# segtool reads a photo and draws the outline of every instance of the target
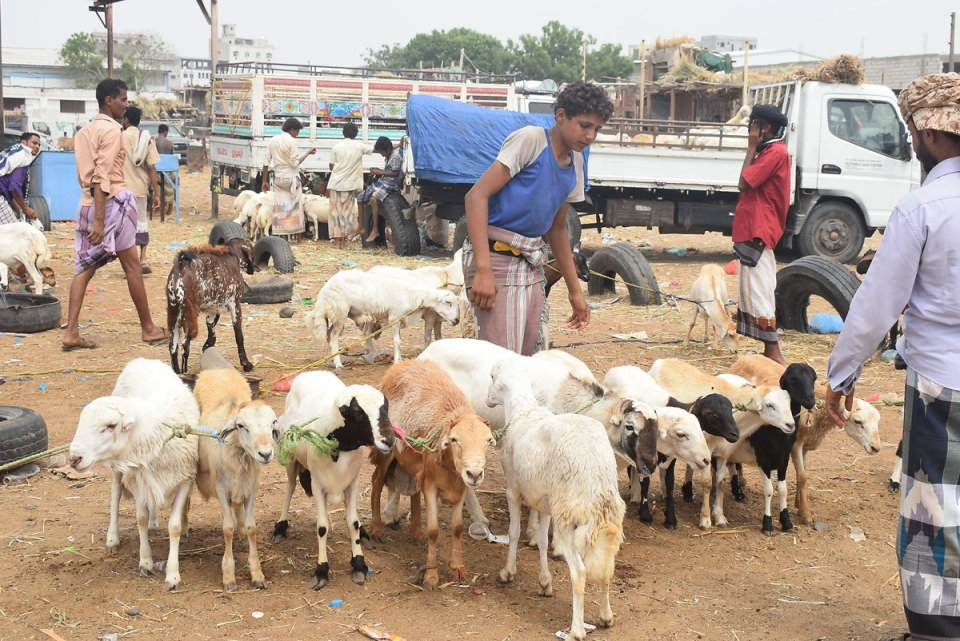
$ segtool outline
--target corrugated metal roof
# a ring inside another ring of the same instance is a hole
[[[824,58],[791,49],[776,49],[774,50],[750,50],[748,62],[751,67],[766,67],[807,63],[820,63]],[[733,62],[733,67],[737,69],[743,67],[744,51],[729,52]]]
[[[58,49],[15,47],[3,47],[2,52],[3,62],[4,66],[30,66],[59,67],[64,65],[60,58]]]

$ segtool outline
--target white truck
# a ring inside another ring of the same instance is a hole
[[[790,119],[785,139],[791,158],[791,201],[786,230],[780,249],[850,262],[859,254],[866,236],[884,227],[896,202],[920,183],[920,165],[913,157],[910,142],[892,90],[884,86],[789,82],[751,87],[750,104],[777,104]],[[596,227],[643,226],[669,233],[731,232],[746,141],[746,122],[740,128],[709,123],[615,119],[603,130],[607,134],[590,146],[588,162],[588,201],[577,209],[596,215]],[[422,178],[430,173],[417,166],[415,154],[406,167],[408,182],[420,186],[421,204],[435,202],[439,217],[457,222],[463,215],[463,196],[471,181],[452,183]],[[444,127],[434,127],[420,126],[421,136],[448,136]],[[432,158],[438,169],[456,162],[456,158]],[[413,152],[423,143],[411,132]],[[475,129],[475,137],[485,133]]]

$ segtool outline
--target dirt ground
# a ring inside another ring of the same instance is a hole
[[[374,571],[364,587],[351,583],[342,508],[332,512],[331,583],[318,593],[309,589],[317,555],[313,501],[296,490],[289,538],[276,543],[270,540],[285,484],[285,473],[275,462],[265,469],[257,508],[266,591],[250,588],[245,542],[237,546],[239,591],[224,594],[220,585],[221,530],[217,504],[194,500],[188,543],[181,548],[182,585],[174,593],[165,592],[162,575],[140,578],[133,502],[121,503],[121,551],[116,557],[105,554],[110,480],[101,467],[90,478],[68,479],[47,468],[29,481],[0,488],[0,492],[0,641],[48,638],[41,630],[49,629],[67,641],[90,641],[114,632],[122,639],[361,639],[357,625],[375,625],[410,641],[465,639],[492,641],[546,640],[570,624],[571,600],[566,564],[552,560],[555,596],[538,597],[536,550],[521,549],[517,583],[504,587],[495,580],[507,548],[469,539],[464,543],[470,583],[426,593],[413,582],[426,550],[409,539],[405,528],[388,532],[386,543],[367,545],[366,558]],[[810,457],[811,495],[818,529],[800,523],[792,533],[761,534],[762,496],[759,472],[748,468],[748,502],[726,501],[730,530],[702,532],[697,528],[697,505],[678,501],[679,530],[663,529],[657,481],[653,485],[656,520],[651,527],[639,523],[635,506],[629,506],[612,595],[615,625],[587,637],[598,640],[871,640],[904,630],[894,548],[898,496],[885,489],[900,431],[898,408],[882,407],[882,452],[872,457],[838,430]],[[168,360],[167,348],[143,345],[119,263],[99,272],[82,314],[83,334],[101,344],[96,350],[62,353],[58,330],[21,337],[0,335],[0,403],[34,408],[45,417],[52,446],[70,443],[82,405],[109,392],[121,367],[134,356]],[[568,309],[562,283],[551,297],[553,346],[568,349],[601,376],[609,367],[624,364],[650,365],[657,357],[678,356],[716,372],[734,360],[701,344],[680,345],[691,310],[686,305],[637,308],[608,295],[595,297],[592,324],[580,334],[561,327]],[[280,375],[305,367],[326,354],[305,332],[301,319],[311,300],[298,300],[293,319],[278,318],[279,304],[244,308],[247,349],[267,390]],[[702,263],[727,263],[731,242],[720,236],[659,236],[655,231],[618,229],[608,231],[617,240],[654,245],[647,255],[665,292],[684,295]],[[181,241],[204,241],[210,228],[208,174],[185,175],[181,221],[152,225],[152,274],[146,278],[151,308],[158,323],[165,315],[163,288],[171,259]],[[379,262],[416,266],[424,263],[382,252],[336,251],[313,241],[296,244],[295,298],[311,299],[328,276],[353,261],[363,268]],[[822,378],[835,337],[785,333],[782,338],[787,359],[811,363]],[[72,271],[74,225],[60,222],[48,237],[56,255],[57,291],[65,300]],[[500,465],[494,456],[481,499],[495,534],[507,531]],[[877,391],[902,395],[902,374],[878,359],[868,365],[859,390],[862,397]],[[342,376],[346,383],[377,383],[387,366],[348,365]],[[404,352],[412,358],[421,348],[420,328],[404,329]],[[235,362],[236,354],[229,327],[221,323],[219,344]],[[359,506],[364,522],[370,518],[369,465]],[[596,621],[598,590],[587,587],[586,621]],[[610,333],[647,331],[648,342],[618,342]],[[165,558],[167,545],[161,533],[152,536],[155,558]],[[681,259],[664,252],[674,245],[697,249]],[[449,534],[443,530],[440,541],[441,564],[449,557]],[[584,231],[584,245],[598,247],[604,241],[593,231]],[[268,392],[265,399],[280,413],[284,395]],[[200,344],[195,342],[191,370],[198,367]],[[223,218],[228,217],[231,198],[221,198]],[[854,528],[862,530],[866,540],[852,540]],[[736,279],[728,276],[728,288],[736,296]],[[740,352],[757,347],[745,339]]]

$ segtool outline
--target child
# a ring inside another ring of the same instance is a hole
[[[544,236],[549,244],[568,289],[572,313],[567,322],[568,328],[581,329],[588,324],[590,313],[576,274],[566,226],[567,203],[584,201],[583,150],[592,143],[602,126],[612,116],[613,106],[602,88],[591,83],[573,82],[558,95],[554,108],[556,124],[548,129],[535,126],[524,127],[512,133],[505,141],[497,158],[467,194],[465,201],[469,240],[464,244],[463,261],[466,287],[476,320],[477,337],[529,356],[542,348],[542,329],[548,315],[543,288],[545,255]]]

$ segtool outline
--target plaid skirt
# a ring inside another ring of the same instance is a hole
[[[903,441],[903,470],[897,550],[905,614],[912,638],[917,641],[943,641],[960,638],[960,392],[938,386],[908,369],[905,394]]]

